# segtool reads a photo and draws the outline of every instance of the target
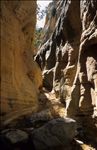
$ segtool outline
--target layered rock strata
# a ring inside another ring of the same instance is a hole
[[[26,114],[33,111],[37,111],[38,105],[38,98],[39,88],[40,88],[42,84],[42,80],[41,71],[37,64],[33,60],[33,38],[36,21],[36,9],[37,5],[35,0],[29,1],[9,1],[5,0],[7,1],[1,1],[1,16],[0,14],[1,22],[1,74],[1,105],[1,113],[2,123],[5,124],[9,122],[13,119],[23,114]]]

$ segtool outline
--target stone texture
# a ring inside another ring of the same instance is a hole
[[[13,143],[20,144],[23,140],[23,145],[19,145],[14,147],[7,141],[2,139],[0,134],[0,144],[3,142],[4,149],[24,149],[52,149],[64,149],[92,149],[90,146],[80,145],[77,148],[75,143],[73,146],[72,140],[74,141],[76,125],[76,122],[71,119],[64,118],[67,116],[75,118],[77,121],[79,136],[83,136],[86,139],[82,140],[83,144],[88,140],[91,146],[93,141],[97,144],[97,138],[95,133],[97,132],[97,57],[96,53],[97,49],[97,0],[77,0],[79,1],[71,0],[55,0],[49,5],[48,12],[44,29],[45,33],[42,45],[35,58],[40,67],[33,61],[33,38],[36,20],[36,1],[30,0],[32,1],[14,1],[2,0],[1,4],[1,58],[1,115],[2,125],[5,125],[14,119],[18,118],[8,126],[9,128],[13,127],[14,129],[4,133],[7,137],[6,138]],[[46,92],[38,93],[42,85],[41,68],[43,72],[43,84],[51,93]],[[24,145],[24,142],[28,137],[28,133],[30,138]],[[36,113],[37,109],[41,112]],[[60,118],[58,119],[51,120],[54,118]],[[96,148],[96,146],[92,146]]]
[[[39,149],[43,149],[41,150],[46,149],[53,148],[57,146],[60,146],[67,145],[72,141],[76,134],[76,123],[73,119],[67,118],[63,119],[61,118],[57,118],[59,119],[55,119],[48,122],[48,123],[32,132],[31,136],[36,149],[38,150]]]
[[[60,9],[58,18],[55,23],[55,27],[51,34],[46,43],[44,43],[38,52],[35,59],[41,67],[43,71],[43,72],[53,70],[52,85],[50,85],[52,90],[54,90],[57,98],[59,97],[60,101],[63,103],[66,108],[67,112],[67,115],[73,117],[78,117],[85,116],[91,118],[90,120],[92,120],[97,117],[97,53],[97,1],[93,0],[81,0],[77,1],[73,0],[69,0],[65,1],[63,0],[58,2],[57,9],[60,5],[62,9]],[[48,84],[50,78],[46,77],[47,75],[48,74],[44,74],[44,78]],[[97,125],[97,121],[93,121],[95,127]],[[56,8],[56,14],[58,14],[57,10]],[[56,7],[55,3],[53,7]],[[89,122],[89,120],[89,118],[88,121],[87,126]]]
[[[4,138],[10,142],[12,144],[17,144],[15,143],[23,142],[28,140],[28,134],[25,132],[21,130],[17,129],[8,129],[10,130],[6,130],[2,131],[2,136],[4,136]]]
[[[26,114],[30,112],[37,111],[38,103],[38,98],[39,88],[41,87],[42,83],[42,78],[41,71],[37,64],[33,60],[33,38],[36,21],[36,1],[9,1],[5,0],[7,1],[1,1],[1,16],[0,14],[1,22],[1,74],[1,112],[0,110],[1,114],[2,123],[5,124],[9,122],[13,119],[23,114]]]
[[[53,69],[49,70],[47,70],[43,71],[43,86],[46,87],[50,92],[52,90],[53,86],[52,87],[53,83]]]
[[[43,38],[42,41],[43,39],[42,44],[46,42],[50,37],[55,28],[56,22],[59,16],[62,6],[62,3],[64,3],[59,1],[61,0],[54,1],[56,0],[54,0],[48,5],[47,10],[47,14],[46,15],[45,24],[43,29],[43,33],[44,33],[42,37]]]

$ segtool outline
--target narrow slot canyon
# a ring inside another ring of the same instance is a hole
[[[0,99],[0,148],[3,150],[73,150],[97,150],[97,0],[24,0],[0,0],[0,37],[1,53],[0,82],[1,80]]]

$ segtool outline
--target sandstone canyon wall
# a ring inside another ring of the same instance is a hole
[[[53,30],[51,34],[45,40],[45,42],[40,49],[35,58],[35,59],[40,66],[43,72],[43,79],[44,85],[49,91],[54,90],[57,98],[59,98],[62,103],[64,103],[67,110],[67,115],[72,117],[77,116],[83,116],[97,118],[97,0],[64,0],[58,1],[54,1],[53,4],[56,10],[55,15],[53,18],[54,22],[53,29],[51,23],[49,23],[48,32],[52,28]],[[45,22],[48,27],[48,21],[52,23],[52,16],[49,20]],[[95,124],[97,126],[97,119]]]
[[[37,111],[38,105],[38,98],[39,88],[42,84],[42,80],[41,71],[37,64],[33,61],[33,43],[32,45],[33,39],[34,31],[36,23],[36,9],[37,5],[35,0],[27,1],[11,1],[3,0],[5,1],[1,1],[1,16],[0,14],[1,22],[1,53],[1,112],[0,110],[1,114],[2,123],[5,124],[9,122],[13,119],[27,113]]]
[[[52,1],[51,4],[50,2],[47,8],[46,14],[45,25],[44,24],[43,31],[44,35],[42,40],[43,40],[41,45],[47,41],[50,37],[55,28],[56,24],[57,21],[60,15],[61,9],[62,9],[63,1],[58,1],[60,0],[54,1],[56,0]]]

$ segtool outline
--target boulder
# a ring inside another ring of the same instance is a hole
[[[60,118],[56,118],[58,119],[54,119],[48,122],[48,123],[41,127],[35,130],[31,133],[31,138],[33,142],[36,149],[38,150],[41,149],[39,150],[47,149],[59,146],[64,146],[70,144],[71,140],[72,141],[76,134],[76,121],[70,118],[64,118],[66,119]]]
[[[11,144],[15,144],[29,140],[28,139],[28,134],[24,131],[17,129],[10,129],[2,131],[2,136],[3,136],[5,140],[9,141]]]

